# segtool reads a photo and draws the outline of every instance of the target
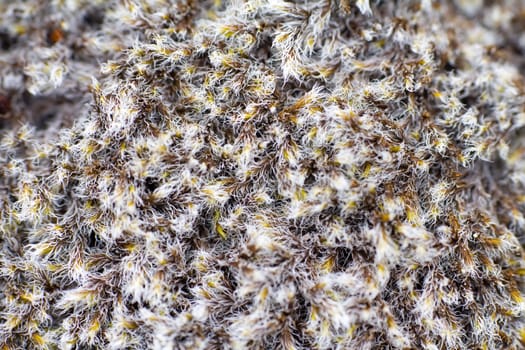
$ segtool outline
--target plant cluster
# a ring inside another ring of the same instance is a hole
[[[521,0],[489,1],[248,0],[214,1],[117,0],[113,1],[22,1],[0,6],[1,21],[9,26],[1,35],[3,68],[0,103],[6,126],[0,144],[0,348],[15,349],[522,349],[525,344],[524,253],[525,233],[525,76],[525,4]],[[53,109],[53,122],[45,120],[49,107]]]

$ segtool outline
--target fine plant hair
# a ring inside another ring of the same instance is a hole
[[[409,0],[405,1],[333,0],[286,1],[278,0],[177,0],[41,1],[0,2],[0,349],[427,349],[523,349],[525,345],[525,140],[525,3],[521,0]]]

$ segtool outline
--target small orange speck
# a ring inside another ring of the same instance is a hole
[[[57,28],[53,28],[49,30],[47,37],[49,44],[53,45],[60,41],[62,41],[64,38],[64,33],[61,29]]]

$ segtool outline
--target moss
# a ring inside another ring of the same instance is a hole
[[[525,154],[522,135],[525,122],[521,17],[525,10],[523,1],[299,1],[149,1],[37,1],[0,3],[2,76],[0,87],[0,243],[0,345],[7,349],[159,349],[170,348],[197,349],[382,349],[387,348],[522,349],[525,307],[523,274]]]

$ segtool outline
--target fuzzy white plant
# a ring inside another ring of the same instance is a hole
[[[522,0],[488,1],[247,0],[239,1],[144,0],[112,1],[17,1],[0,3],[0,199],[0,349],[522,349],[525,344],[524,254],[525,232],[525,147],[522,140],[525,111],[524,55],[525,5]]]

